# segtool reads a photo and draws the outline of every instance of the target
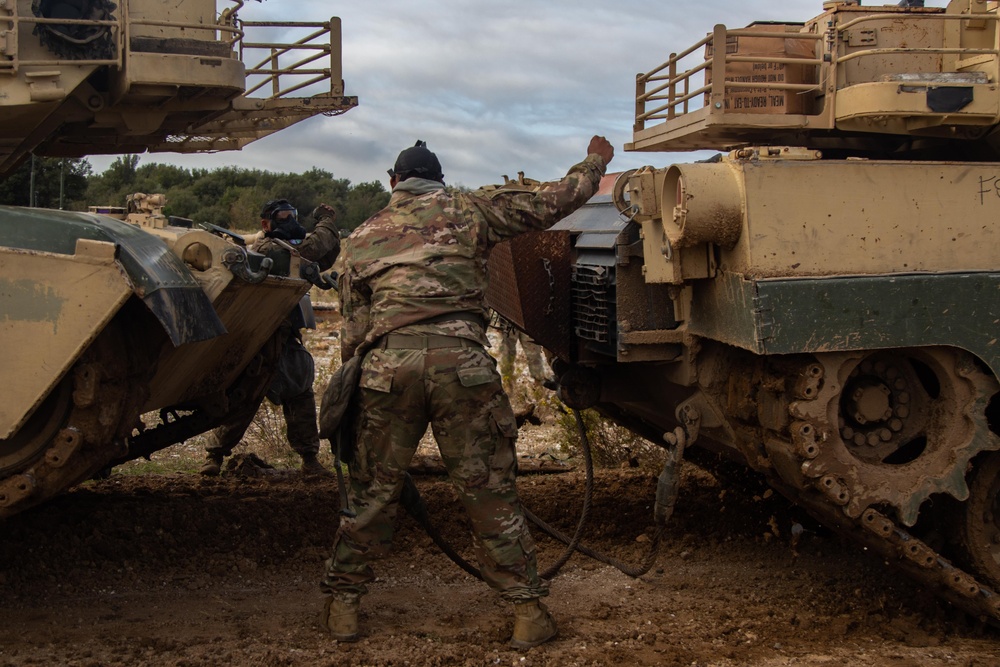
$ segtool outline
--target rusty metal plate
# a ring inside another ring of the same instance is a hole
[[[562,359],[570,359],[572,327],[570,301],[571,259],[571,235],[569,231],[549,231],[526,233],[498,245],[492,251],[488,266],[490,279],[486,295],[487,305],[530,335],[534,340]]]

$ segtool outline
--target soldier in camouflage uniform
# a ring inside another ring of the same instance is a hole
[[[402,152],[390,174],[393,193],[389,204],[346,238],[338,264],[343,318],[342,355],[344,361],[363,350],[354,459],[350,466],[350,501],[357,518],[342,520],[321,588],[328,594],[323,621],[335,639],[356,640],[359,600],[375,576],[369,562],[388,553],[406,470],[429,421],[445,465],[471,521],[480,568],[486,582],[516,607],[512,646],[528,649],[556,635],[556,625],[539,600],[548,590],[538,576],[534,546],[515,487],[516,422],[493,359],[486,350],[484,293],[488,252],[497,243],[527,231],[546,229],[582,205],[595,193],[614,150],[602,136],[592,138],[586,159],[573,167],[562,180],[545,184],[536,193],[507,191],[459,193],[446,191],[439,161],[422,142]]]
[[[501,338],[499,348],[499,370],[508,392],[514,387],[514,376],[517,353],[517,347],[519,343],[523,351],[531,378],[540,385],[551,386],[554,382],[547,372],[542,347],[529,336],[515,327],[512,323],[506,322],[501,331]]]
[[[252,421],[265,395],[274,403],[281,405],[286,424],[286,435],[290,445],[302,458],[302,473],[308,475],[332,475],[317,459],[319,447],[315,398],[313,389],[314,373],[313,359],[302,343],[301,329],[311,325],[303,308],[311,310],[307,295],[285,319],[261,351],[262,358],[276,360],[272,366],[263,369],[262,386],[269,388],[232,412],[225,423],[211,433],[206,444],[206,461],[200,472],[204,475],[214,476],[219,474],[223,460],[241,440]],[[286,200],[273,200],[266,203],[261,212],[262,232],[252,245],[252,250],[263,255],[290,252],[277,241],[293,246],[304,259],[318,263],[322,271],[329,269],[339,253],[340,237],[335,223],[336,213],[331,207],[321,204],[314,212],[317,221],[314,231],[307,233],[298,221],[295,208]]]

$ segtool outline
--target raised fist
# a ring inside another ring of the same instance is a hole
[[[607,141],[605,137],[595,135],[591,140],[588,149],[588,154],[596,154],[602,157],[607,165],[612,160],[614,153],[613,146]]]
[[[317,221],[326,218],[335,221],[337,217],[336,212],[334,208],[324,203],[320,203],[312,212],[312,217]]]

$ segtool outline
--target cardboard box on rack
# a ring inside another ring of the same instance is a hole
[[[726,89],[724,100],[725,112],[732,113],[791,114],[807,114],[811,112],[815,96],[814,92],[760,88]],[[726,81],[747,82],[804,84],[817,82],[816,66],[767,62],[729,62],[726,68]],[[725,52],[730,55],[788,58],[815,58],[816,41],[790,38],[749,37],[728,35]],[[749,25],[746,29],[758,32],[798,33],[803,26],[796,24],[757,23]],[[706,44],[705,58],[710,61],[714,55],[713,43]],[[706,69],[706,85],[711,83],[713,74],[711,66]]]

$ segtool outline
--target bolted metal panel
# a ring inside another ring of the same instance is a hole
[[[489,306],[528,334],[538,343],[561,358],[569,360],[571,347],[571,319],[570,296],[571,266],[571,237],[569,231],[528,232],[498,245],[492,251],[489,262],[490,279],[486,299]]]

